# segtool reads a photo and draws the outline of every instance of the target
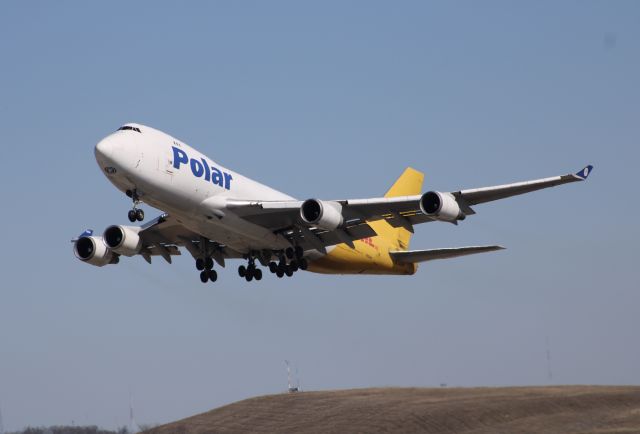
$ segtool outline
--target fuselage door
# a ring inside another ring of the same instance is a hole
[[[173,175],[175,170],[174,165],[174,155],[171,148],[167,147],[162,153],[161,157],[160,166],[160,170],[168,174]],[[173,145],[179,147],[181,145],[175,141],[174,140]]]

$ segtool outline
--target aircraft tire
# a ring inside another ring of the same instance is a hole
[[[208,281],[209,277],[207,272],[206,271],[202,271],[200,274],[200,279],[202,283],[206,283]]]
[[[254,272],[254,274],[255,280],[260,281],[262,278],[262,270],[260,269],[256,269]]]
[[[201,271],[204,270],[204,262],[202,258],[197,258],[196,261],[195,260],[197,270]]]
[[[136,220],[140,221],[141,223],[144,219],[144,211],[141,209],[137,209],[135,212]]]
[[[213,260],[211,257],[207,257],[204,261],[205,267],[205,269],[210,270],[212,269],[214,265]]]
[[[134,210],[130,210],[128,213],[128,218],[131,223],[135,222],[137,217],[136,216],[136,212]]]
[[[305,270],[307,270],[308,266],[308,262],[305,258],[301,258],[299,262],[299,268],[304,271]]]
[[[218,278],[217,273],[215,270],[211,269],[207,271],[208,277],[211,282],[215,282],[217,279]]]
[[[244,265],[240,265],[238,268],[238,273],[240,277],[245,277],[247,274],[247,269]]]

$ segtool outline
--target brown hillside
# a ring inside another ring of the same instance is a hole
[[[238,402],[198,415],[149,430],[147,434],[220,433],[450,433],[480,434],[513,433],[558,433],[569,434],[640,433],[640,387],[578,386],[553,387],[479,388],[386,388],[315,392],[306,392],[258,397]]]

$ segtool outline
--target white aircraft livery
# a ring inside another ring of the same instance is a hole
[[[82,261],[97,266],[117,264],[122,256],[142,256],[149,264],[156,255],[170,263],[183,247],[192,255],[202,283],[218,280],[214,264],[224,268],[228,259],[243,259],[247,263],[239,266],[238,274],[247,281],[263,279],[261,265],[280,278],[302,270],[332,274],[383,274],[410,275],[415,273],[420,262],[504,249],[496,245],[409,251],[410,239],[416,224],[438,221],[456,224],[475,212],[472,206],[559,185],[586,180],[593,167],[588,165],[577,173],[503,185],[449,192],[429,191],[422,193],[423,174],[411,168],[405,170],[382,198],[323,200],[312,198],[302,201],[252,180],[223,166],[177,139],[156,129],[129,122],[94,146],[97,163],[109,181],[132,200],[133,205],[128,214],[129,222],[144,221],[144,212],[139,206],[144,202],[165,212],[145,225],[115,225],[107,227],[100,237],[87,230],[73,240],[75,256]]]

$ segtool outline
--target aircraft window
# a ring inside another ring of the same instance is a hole
[[[127,126],[123,126],[118,129],[119,130],[130,130],[135,131],[139,133],[141,133],[141,130],[137,127]]]

